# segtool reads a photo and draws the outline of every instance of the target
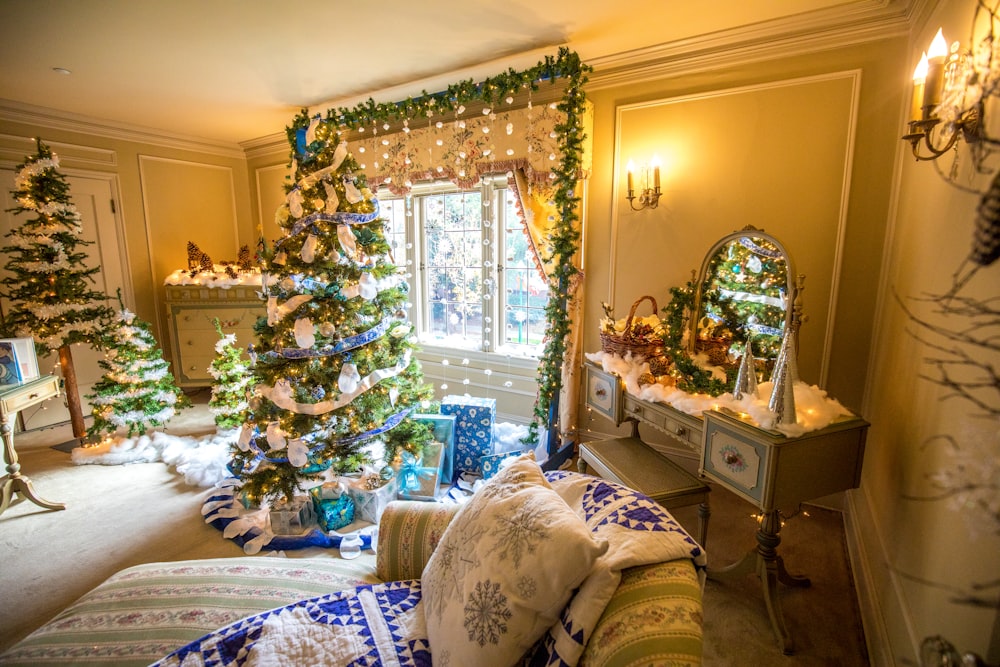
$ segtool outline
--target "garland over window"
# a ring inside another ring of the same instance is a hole
[[[393,103],[377,103],[371,99],[350,109],[345,107],[327,110],[324,116],[299,115],[288,131],[291,142],[305,143],[330,131],[359,133],[355,136],[370,141],[371,132],[410,132],[410,125],[452,121],[463,113],[467,104],[482,104],[485,111],[511,104],[512,99],[519,94],[538,90],[543,82],[562,86],[562,96],[555,106],[564,118],[551,129],[562,160],[553,160],[549,179],[553,188],[552,201],[556,212],[541,260],[553,267],[549,275],[550,298],[546,308],[547,336],[539,367],[539,386],[529,438],[536,439],[539,423],[549,427],[559,419],[555,407],[562,384],[562,366],[571,325],[569,310],[570,292],[579,270],[572,261],[579,247],[577,184],[583,169],[584,121],[586,98],[583,87],[592,68],[583,64],[576,53],[562,47],[556,57],[549,56],[532,68],[519,72],[513,70],[476,82],[470,79],[449,86],[446,90],[434,93],[422,92],[420,96]],[[556,443],[549,442],[550,452]]]

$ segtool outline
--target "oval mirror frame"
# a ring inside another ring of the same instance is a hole
[[[730,247],[756,248],[765,257],[784,261],[784,294],[781,299],[785,317],[777,334],[779,347],[781,334],[792,327],[796,294],[796,281],[792,257],[778,239],[758,228],[749,225],[719,239],[706,253],[696,280],[696,291],[689,324],[688,351],[692,356],[705,351],[705,342],[718,339],[705,332],[716,318],[707,318],[704,309],[707,291],[716,279],[708,274],[719,261],[720,253],[731,254]],[[743,342],[730,340],[728,344],[722,345],[713,353],[709,349],[709,362],[725,359],[731,342]],[[762,287],[759,298],[773,304],[774,296],[766,296]],[[760,355],[755,346],[754,353],[757,358],[771,356],[765,353]],[[773,292],[775,286],[770,284],[769,288]],[[726,365],[724,362],[713,365]],[[750,255],[758,255],[752,251]]]

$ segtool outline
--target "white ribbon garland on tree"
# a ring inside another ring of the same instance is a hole
[[[315,416],[322,415],[351,403],[354,399],[374,386],[381,381],[395,376],[401,373],[409,366],[411,354],[409,349],[396,365],[391,367],[377,370],[359,381],[353,391],[343,392],[335,399],[314,403],[303,403],[294,401],[294,392],[288,380],[284,379],[277,381],[273,387],[261,384],[256,386],[256,394],[268,399],[278,407],[295,413]],[[244,444],[249,445],[249,435],[246,442],[240,444],[242,450]]]

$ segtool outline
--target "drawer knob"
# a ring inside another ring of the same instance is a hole
[[[679,426],[675,428],[675,434],[679,436],[684,436],[687,434],[687,430],[684,426]]]
[[[739,456],[735,453],[730,451],[723,454],[723,459],[726,464],[732,466],[737,464],[740,460]]]
[[[197,366],[193,365],[191,365],[189,369],[191,371],[195,371],[197,370]]]
[[[189,340],[187,342],[186,340],[186,345],[191,346],[193,346],[193,341]]]
[[[28,400],[31,400],[36,398],[41,394],[37,393],[33,393],[29,395]]]
[[[634,405],[632,408],[632,412],[636,414],[638,414],[642,412],[642,407],[638,405]]]
[[[604,398],[607,394],[607,392],[605,388],[601,387],[599,387],[594,392],[596,396],[600,398]]]

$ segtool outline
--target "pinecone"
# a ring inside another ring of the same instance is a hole
[[[977,264],[983,266],[988,266],[1000,257],[1000,172],[998,172],[987,191],[983,196],[977,209],[977,215],[972,248],[970,259]]]
[[[248,272],[252,270],[251,256],[248,245],[242,245],[239,250],[237,263],[240,271]]]
[[[214,264],[211,258],[208,254],[203,252],[200,258],[200,268],[202,272],[214,272]]]
[[[188,266],[191,270],[199,265],[202,252],[195,243],[189,241],[187,244],[187,254]]]
[[[228,277],[232,279],[238,278],[237,272],[231,264],[227,264],[225,267],[225,272]]]

